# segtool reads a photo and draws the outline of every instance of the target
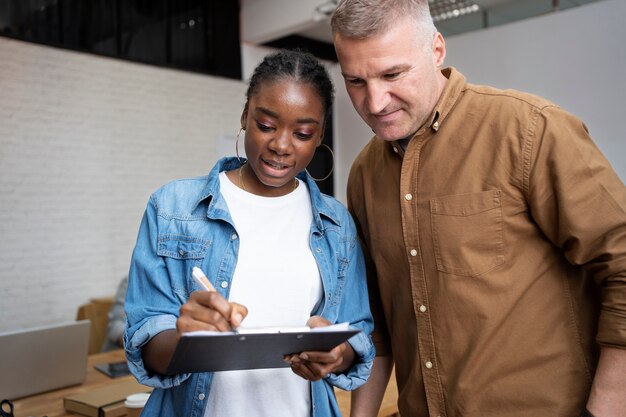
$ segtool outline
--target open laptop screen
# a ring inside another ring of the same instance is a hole
[[[72,385],[80,384],[85,380],[88,349],[90,321],[83,320],[4,333],[0,333],[0,399],[14,399]]]

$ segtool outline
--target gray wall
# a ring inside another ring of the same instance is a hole
[[[626,0],[605,0],[559,12],[488,29],[446,38],[447,51],[446,66],[454,66],[464,74],[469,82],[528,91],[546,97],[580,118],[586,123],[594,139],[622,180],[626,182],[626,83],[623,78],[626,71],[626,26],[622,23],[626,12]],[[337,161],[335,190],[340,200],[345,201],[345,190],[349,166],[358,152],[371,139],[372,133],[353,110],[337,68],[337,104],[335,120],[335,142]]]
[[[126,273],[140,218],[148,197],[155,188],[171,179],[204,174],[219,156],[233,153],[234,139],[244,98],[245,83],[231,80],[157,68],[39,46],[0,38],[0,237],[0,297],[2,304],[0,331],[74,319],[77,307],[92,297],[112,295],[120,278]],[[446,63],[460,69],[471,82],[530,91],[549,98],[585,121],[594,137],[624,181],[626,177],[626,109],[624,103],[626,84],[621,77],[626,71],[626,28],[618,20],[626,14],[626,1],[606,0],[558,13],[447,39],[448,53]],[[335,187],[338,198],[345,202],[345,187],[350,163],[373,134],[355,112],[345,92],[338,65],[327,64],[336,83],[335,134]],[[267,50],[243,45],[244,74],[248,74]]]
[[[127,272],[140,220],[150,192],[171,179],[205,174],[221,154],[234,154],[234,135],[238,128],[245,87],[243,82],[146,66],[51,48],[0,38],[0,294],[1,306],[0,331],[70,320],[74,320],[78,306],[93,297],[113,295],[119,281]]]
[[[623,78],[626,71],[626,26],[623,21],[626,16],[626,0],[605,0],[561,12],[448,39],[446,64],[454,66],[461,70],[470,82],[527,91],[546,97],[585,122],[592,136],[620,176],[626,182],[626,83]]]

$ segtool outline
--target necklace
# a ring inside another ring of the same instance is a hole
[[[238,171],[238,182],[239,187],[245,191],[247,191],[244,184],[242,172],[245,165],[245,164],[241,166]],[[292,191],[293,191],[297,188],[298,184],[298,182],[296,178],[295,177],[293,178],[294,182],[294,186]]]

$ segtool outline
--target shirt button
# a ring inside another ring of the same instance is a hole
[[[411,201],[413,197],[412,194],[407,194],[406,193],[405,198],[407,201]]]
[[[393,149],[394,152],[397,153],[399,152],[397,148],[394,146]]]
[[[438,130],[439,126],[439,125],[438,121],[435,121],[432,126],[434,128],[432,129]]]
[[[200,393],[198,396],[198,399],[202,401],[203,400],[205,399],[205,395],[204,393]]]
[[[431,369],[433,366],[432,362],[430,361],[426,361],[425,364],[426,368]]]
[[[236,240],[238,238],[237,234],[232,234],[231,237],[232,240]]]
[[[415,256],[414,257],[417,255],[417,251],[416,249],[412,249],[410,252],[411,256]]]
[[[419,311],[423,313],[426,312],[427,309],[425,305],[420,305],[419,307]]]
[[[223,288],[227,288],[228,286],[228,282],[226,281],[222,281],[221,286]]]
[[[181,249],[180,251],[179,249],[179,253],[182,257],[183,255],[184,257],[185,251]]]

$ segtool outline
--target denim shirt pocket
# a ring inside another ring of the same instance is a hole
[[[179,277],[179,279],[172,279],[173,290],[186,299],[190,293],[185,284],[188,281],[182,277],[190,276],[192,267],[199,265],[206,255],[211,241],[201,238],[177,234],[167,234],[158,237],[158,245],[157,252],[159,256],[163,257],[170,276]],[[175,283],[180,283],[181,286],[177,288]]]
[[[430,200],[430,207],[434,249],[437,269],[441,272],[465,276],[479,276],[504,264],[504,248],[503,223],[500,190],[490,190],[478,193],[444,196]]]

